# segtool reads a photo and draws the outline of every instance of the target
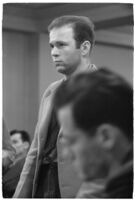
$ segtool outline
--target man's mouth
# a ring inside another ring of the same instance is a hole
[[[56,66],[64,65],[63,64],[63,62],[61,61],[54,61]]]

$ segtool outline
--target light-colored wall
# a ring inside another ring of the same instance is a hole
[[[96,45],[93,51],[92,57],[92,61],[98,66],[105,66],[114,71],[120,74],[121,75],[128,81],[132,84],[133,84],[133,50],[124,48],[110,46],[102,45]]]
[[[6,123],[9,130],[16,129],[22,129],[28,131],[32,136],[35,128],[35,124],[37,120],[38,106],[38,78],[38,38],[36,34],[19,32],[11,31],[4,31],[3,36],[3,115],[6,120]]]

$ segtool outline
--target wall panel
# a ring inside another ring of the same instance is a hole
[[[7,122],[6,121],[9,130],[16,129],[24,129],[30,132],[32,136],[34,131],[37,119],[38,105],[38,76],[38,38],[36,34],[19,32],[9,31],[4,31],[3,34],[3,107],[4,117],[6,118]]]

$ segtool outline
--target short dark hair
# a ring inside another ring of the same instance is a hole
[[[20,134],[23,141],[24,142],[26,142],[26,140],[29,144],[30,142],[30,137],[28,132],[24,130],[19,130],[15,129],[15,130],[10,131],[10,136],[17,134]]]
[[[49,32],[54,28],[58,28],[62,27],[66,25],[70,25],[73,29],[74,33],[74,38],[76,41],[76,45],[78,49],[82,43],[86,40],[88,40],[91,44],[91,50],[94,44],[95,39],[94,26],[93,22],[87,17],[83,16],[65,15],[66,16],[61,16],[53,20],[52,23],[48,26],[48,30]]]
[[[133,90],[129,83],[119,75],[105,68],[101,68],[95,72],[87,73],[83,73],[78,75],[73,78],[66,81],[61,84],[59,88],[58,88],[54,97],[54,103],[56,111],[65,106],[71,104],[72,112],[75,123],[77,127],[88,132],[91,128],[95,128],[104,123],[109,123],[118,127],[122,129],[129,140],[133,140]]]

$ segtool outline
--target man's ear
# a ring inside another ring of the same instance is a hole
[[[112,149],[115,144],[116,140],[117,140],[117,136],[119,131],[118,128],[110,124],[104,124],[100,125],[97,129],[96,136],[97,134],[98,141],[100,144],[101,145],[105,148],[108,149]]]
[[[91,47],[91,43],[88,41],[84,41],[81,45],[80,49],[81,47],[81,54],[84,56],[88,54],[89,54]]]

